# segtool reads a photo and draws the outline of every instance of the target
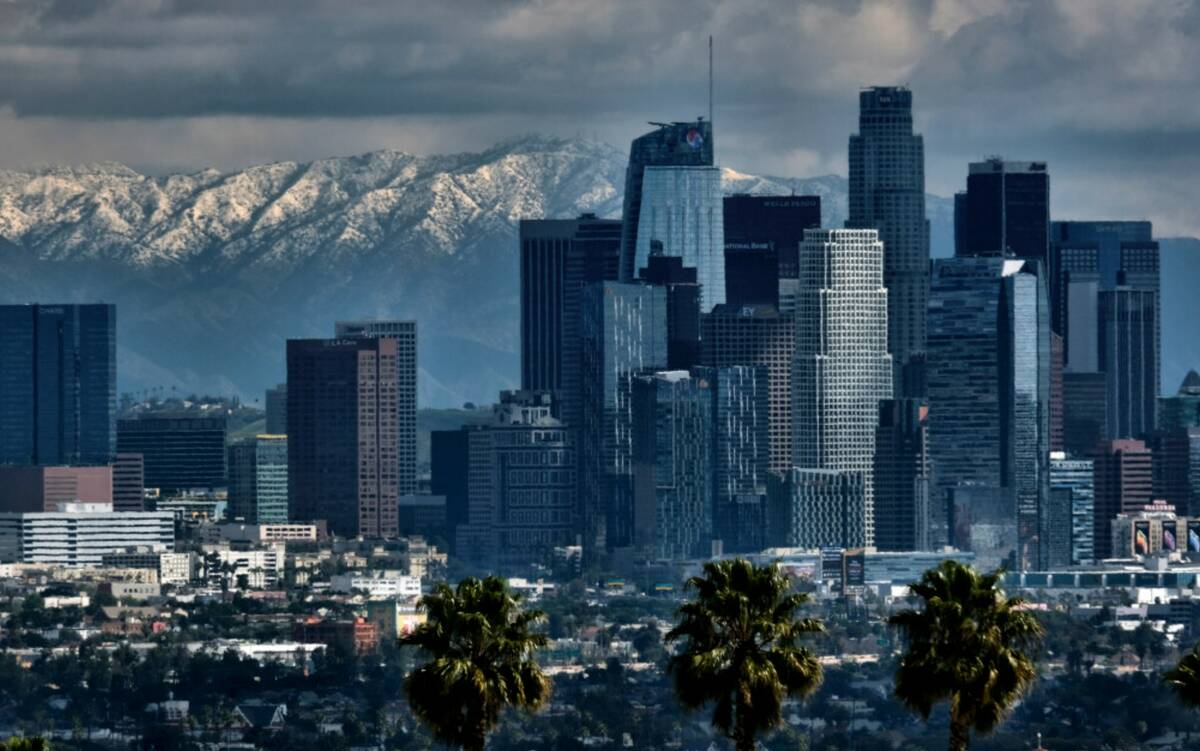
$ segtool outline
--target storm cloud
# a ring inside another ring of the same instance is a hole
[[[707,113],[707,37],[716,39],[716,143],[721,163],[745,171],[799,176],[845,171],[846,136],[855,128],[856,93],[861,85],[904,83],[914,88],[918,127],[926,136],[928,188],[946,195],[963,185],[966,162],[991,153],[1051,163],[1054,213],[1061,218],[1151,217],[1162,234],[1200,234],[1196,187],[1200,166],[1200,6],[1196,0],[838,0],[705,2],[694,0],[489,0],[477,2],[66,0],[0,0],[0,166],[112,160],[159,172],[395,148],[424,153],[478,149],[520,132],[583,135],[623,146],[650,121]]]

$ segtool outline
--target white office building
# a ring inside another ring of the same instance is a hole
[[[168,551],[174,550],[175,536],[174,515],[169,512],[113,512],[110,504],[61,504],[56,512],[0,513],[0,563],[29,563],[65,566],[100,566],[105,554],[117,552],[132,546],[147,546]]]
[[[887,350],[887,291],[883,285],[883,247],[876,230],[852,229],[806,229],[800,252],[799,292],[797,298],[793,423],[794,429],[794,465],[798,468],[861,472],[864,483],[863,522],[848,526],[863,533],[842,542],[846,548],[874,544],[873,485],[874,435],[878,420],[880,400],[892,398],[892,359]]]
[[[641,209],[638,219],[635,253],[635,272],[647,266],[653,240],[661,242],[664,255],[681,257],[685,266],[697,269],[697,280],[701,285],[701,312],[709,312],[717,305],[725,303],[725,279],[723,197],[720,168],[712,166],[647,166],[642,177]]]
[[[399,574],[399,572],[385,571],[372,574],[352,574],[336,575],[331,578],[331,588],[333,592],[348,593],[364,592],[370,600],[421,597],[421,581],[419,577]]]

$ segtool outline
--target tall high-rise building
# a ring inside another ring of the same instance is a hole
[[[694,371],[696,377],[709,380],[713,386],[710,390],[714,398],[713,423],[714,534],[722,543],[722,551],[735,553],[756,552],[766,548],[766,490],[769,456],[769,391],[767,366],[737,366],[717,368],[699,368]]]
[[[144,459],[140,453],[119,453],[114,456],[112,478],[113,484],[112,497],[113,511],[145,511],[144,492],[145,488],[144,475]]]
[[[396,477],[399,494],[404,495],[414,494],[418,491],[416,474],[417,440],[417,326],[415,321],[377,320],[336,322],[335,333],[336,338],[388,338],[397,343],[394,362],[396,368],[395,389],[398,473]]]
[[[644,171],[635,252],[635,266],[640,270],[648,266],[650,257],[660,242],[663,255],[681,258],[684,266],[696,269],[702,311],[709,312],[715,306],[725,302],[725,269],[723,215],[723,199],[720,168],[712,166],[647,166]]]
[[[0,464],[33,465],[97,465],[110,463],[116,450],[116,309],[112,304],[72,305],[0,305]]]
[[[654,123],[657,129],[632,140],[625,182],[619,280],[627,282],[634,280],[636,270],[644,265],[644,257],[639,264],[637,259],[640,223],[644,192],[644,179],[646,168],[652,166],[711,167],[714,163],[713,135],[711,122],[700,120],[692,122]],[[697,267],[696,263],[685,260],[686,265]],[[650,248],[646,237],[646,255]],[[668,250],[673,256],[679,253]],[[667,238],[656,238],[665,242]]]
[[[1157,414],[1158,427],[1163,430],[1200,427],[1200,373],[1190,369],[1174,396],[1164,396],[1159,399]]]
[[[467,447],[467,522],[457,527],[455,548],[459,557],[487,570],[521,573],[550,560],[554,548],[574,543],[576,477],[575,432],[553,417],[551,392],[502,392],[493,425],[462,427]]]
[[[1045,162],[1011,162],[997,157],[969,165],[965,203],[961,215],[967,226],[955,230],[957,238],[961,234],[963,245],[955,249],[957,256],[1013,257],[1040,261],[1044,266],[1048,263],[1050,200],[1049,175]]]
[[[1094,459],[1094,487],[1095,529],[1094,536],[1095,556],[1099,560],[1111,557],[1113,553],[1111,542],[1113,520],[1118,514],[1139,512],[1152,501],[1153,475],[1152,453],[1143,441],[1131,439],[1121,439],[1107,443]]]
[[[1151,437],[1149,443],[1152,453],[1153,481],[1153,499],[1166,501],[1181,514],[1190,514],[1195,510],[1200,510],[1200,428],[1174,428],[1156,431]]]
[[[469,522],[469,484],[468,480],[470,452],[469,434],[462,430],[430,431],[430,482],[431,494],[445,497],[447,541],[450,553],[456,556],[456,528]]]
[[[1063,378],[1064,358],[1064,338],[1052,330],[1050,334],[1050,390],[1048,402],[1049,416],[1049,444],[1051,452],[1064,452],[1064,382]]]
[[[584,536],[584,546],[594,554],[634,546],[633,437],[632,384],[635,374],[664,369],[667,361],[667,304],[665,288],[648,285],[604,282],[587,286],[583,293],[581,380],[582,418],[580,422],[580,523]]]
[[[618,280],[620,271],[621,220],[596,219],[595,214],[585,214],[574,220],[522,220],[520,224],[521,302],[521,385],[524,390],[552,391],[555,395],[557,415],[568,425],[575,426],[579,421],[581,294],[585,284]]]
[[[634,549],[650,560],[679,560],[708,555],[713,537],[714,444],[712,379],[705,377],[692,377],[685,371],[667,371],[635,377],[633,383],[633,425]]]
[[[331,533],[345,537],[390,538],[398,536],[399,458],[400,431],[399,420],[400,368],[397,363],[401,346],[399,339],[386,337],[289,340],[287,344],[289,517],[296,521],[326,520]]]
[[[255,437],[231,444],[229,448],[228,518],[252,524],[283,523],[288,521],[288,459],[287,436],[262,434]]]
[[[664,255],[660,252],[652,252],[646,266],[640,270],[640,278],[648,284],[663,287],[666,292],[667,306],[668,368],[672,370],[687,370],[699,364],[700,352],[700,307],[701,287],[696,281],[696,270],[685,266],[681,258]]]
[[[887,351],[887,291],[883,286],[883,246],[876,230],[819,230],[807,230],[801,249],[800,285],[797,301],[793,423],[794,437],[793,447],[794,465],[801,468],[862,472],[865,502],[863,520],[854,527],[861,536],[843,541],[847,548],[874,543],[873,491],[874,440],[880,401],[892,398],[892,360]]]
[[[265,414],[266,424],[265,429],[267,434],[276,435],[286,435],[287,431],[286,407],[287,403],[287,385],[283,383],[265,391]]]
[[[1063,445],[1066,453],[1076,457],[1092,455],[1107,437],[1107,376],[1101,372],[1073,372],[1065,371],[1063,375]]]
[[[1050,564],[1056,566],[1067,565],[1075,566],[1092,564],[1095,559],[1094,535],[1095,526],[1094,466],[1091,460],[1068,458],[1064,453],[1052,453],[1050,461],[1050,490],[1056,508],[1069,508],[1068,550],[1066,563],[1062,563],[1062,531],[1055,525]]]
[[[1054,222],[1051,229],[1052,301],[1055,328],[1064,335],[1064,373],[1106,373],[1106,405],[1105,440],[1148,437],[1155,425],[1154,410],[1159,388],[1161,314],[1158,244],[1153,238],[1151,222],[1141,221]]]
[[[935,261],[931,294],[928,349],[929,425],[930,456],[933,467],[934,512],[940,526],[955,488],[988,488],[1009,494],[1022,546],[1019,565],[1037,565],[1038,520],[1048,499],[1049,408],[1050,390],[1050,334],[1048,302],[1040,263],[995,257],[965,257]]]
[[[145,487],[156,488],[165,493],[194,489],[211,489],[225,487],[227,479],[226,456],[226,421],[224,417],[201,417],[177,416],[118,420],[117,429],[117,447],[119,452],[142,454]]]
[[[929,525],[930,521],[929,464],[926,421],[929,409],[921,401],[913,399],[881,400],[879,411],[879,422],[875,432],[874,491],[875,546],[882,551],[931,550]]]
[[[1114,289],[1100,291],[1098,300],[1099,358],[1106,380],[1108,438],[1147,438],[1156,427],[1155,415],[1159,386],[1158,292],[1122,286]]]
[[[865,478],[862,472],[825,469],[808,469],[795,467],[784,474],[771,473],[768,478],[768,537],[772,546],[809,548],[830,547],[858,547],[865,536],[864,524],[866,497]]]
[[[792,466],[792,372],[795,347],[795,318],[790,315],[782,315],[774,306],[747,306],[736,308],[726,304],[701,317],[702,363],[705,367],[721,368],[740,365],[749,366],[759,365],[766,369],[767,397],[768,471],[783,472]]]
[[[893,358],[895,392],[901,396],[920,397],[924,395],[923,371],[929,280],[929,228],[925,213],[924,158],[923,137],[913,132],[911,91],[903,87],[873,87],[860,91],[859,133],[849,136],[849,207],[847,228],[876,228],[882,241],[884,258],[883,285],[887,290],[888,351]]]
[[[779,305],[781,296],[795,296],[794,288],[799,272],[799,248],[805,230],[821,227],[821,196],[755,196],[740,194],[724,197],[724,220],[726,288],[726,304],[735,307],[750,305]]]

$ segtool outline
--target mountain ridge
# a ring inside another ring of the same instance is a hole
[[[263,388],[284,379],[284,342],[288,337],[331,336],[335,320],[367,316],[415,318],[418,322],[421,404],[442,406],[493,400],[498,389],[518,386],[518,306],[517,223],[521,218],[572,217],[585,212],[616,218],[621,213],[626,151],[595,141],[525,133],[478,152],[423,156],[390,149],[302,162],[282,161],[225,172],[209,169],[153,177],[116,162],[0,171],[0,302],[113,302],[118,305],[119,387],[124,392],[160,385],[258,398]],[[841,226],[846,214],[847,179],[837,175],[795,179],[723,170],[726,193],[821,195],[825,226]],[[952,200],[930,195],[926,199],[935,255],[947,255],[952,236]]]

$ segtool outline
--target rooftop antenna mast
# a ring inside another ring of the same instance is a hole
[[[712,127],[713,115],[713,38],[711,34],[708,41],[709,63],[709,79],[708,83],[709,115],[708,119],[710,124],[710,128]]]

